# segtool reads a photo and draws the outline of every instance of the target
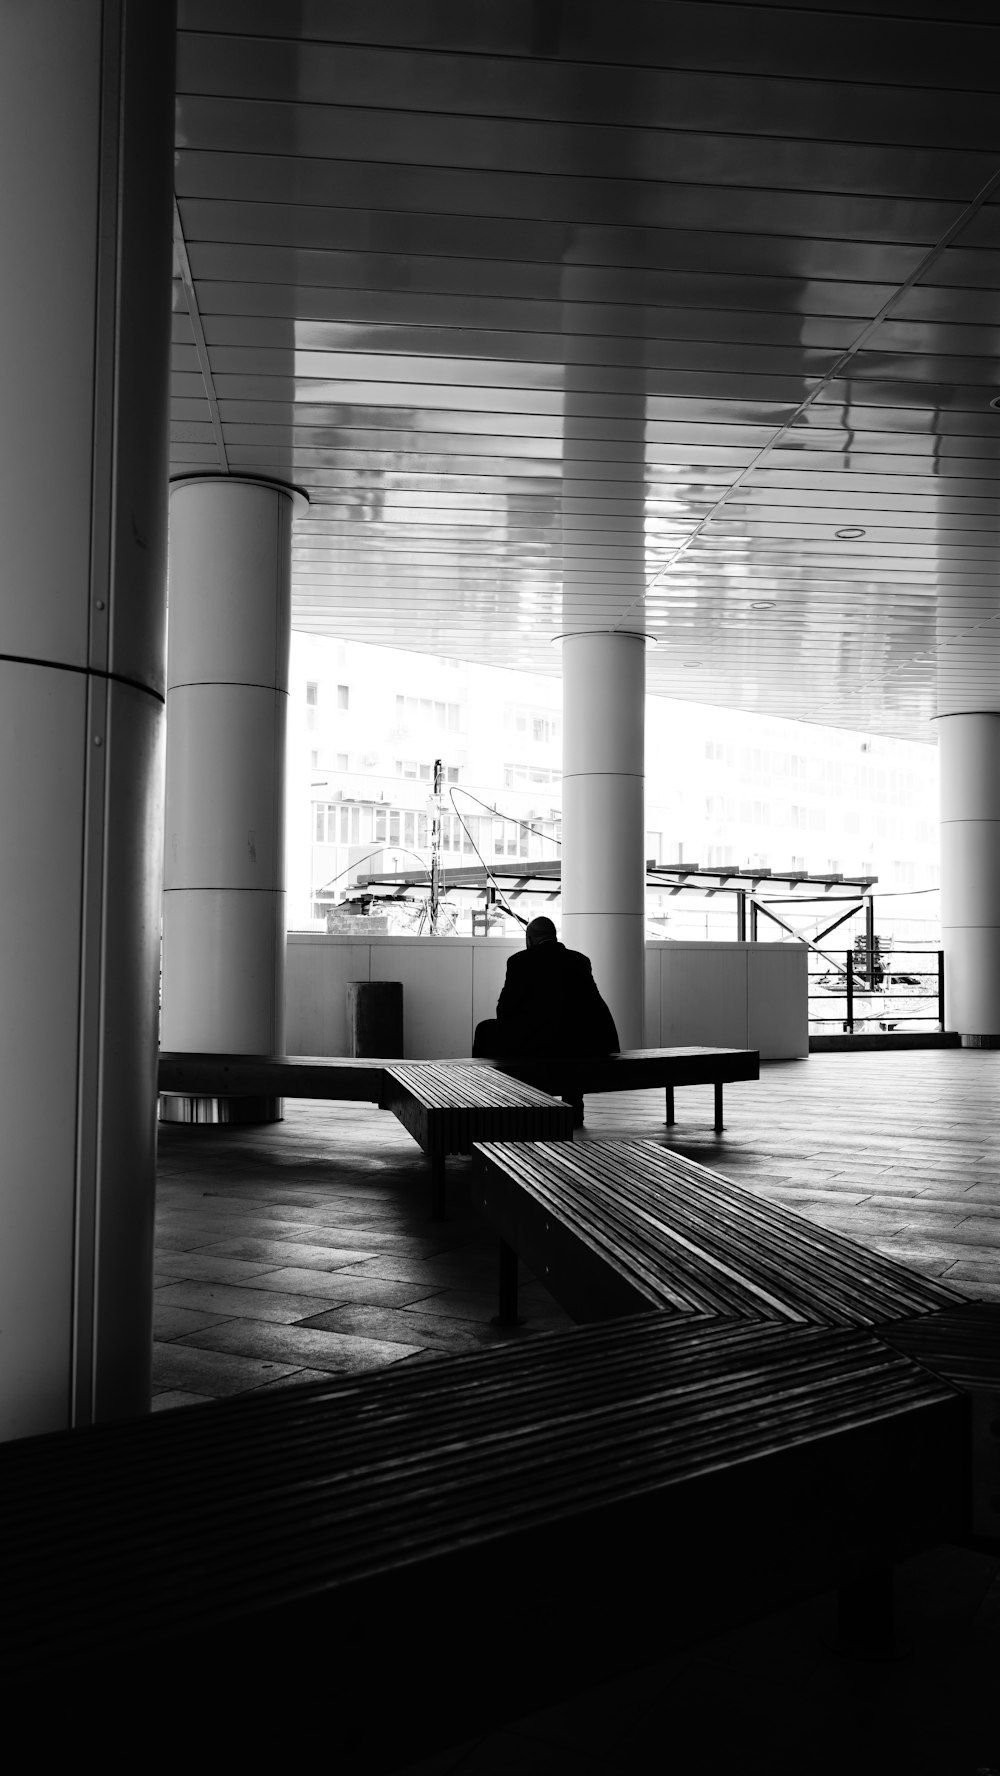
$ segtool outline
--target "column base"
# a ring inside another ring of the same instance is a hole
[[[283,1120],[283,1098],[260,1094],[246,1094],[237,1096],[211,1097],[161,1093],[159,1097],[158,1120],[165,1123],[200,1125],[212,1124],[261,1125]]]
[[[961,1034],[959,1038],[960,1046],[964,1048],[995,1049],[1000,1049],[1000,1034],[972,1035]]]

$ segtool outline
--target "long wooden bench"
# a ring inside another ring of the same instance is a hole
[[[469,1154],[477,1139],[572,1139],[573,1117],[571,1106],[533,1086],[472,1061],[407,1062],[381,1059],[240,1056],[162,1053],[159,1065],[160,1093],[189,1097],[231,1096],[248,1093],[270,1096],[373,1102],[394,1113],[425,1152],[430,1163],[432,1218],[443,1218],[445,1211],[445,1162],[447,1154]]]
[[[752,1050],[698,1048],[626,1051],[614,1056],[557,1061],[452,1059],[435,1061],[179,1053],[163,1052],[159,1059],[159,1090],[164,1095],[194,1099],[235,1097],[244,1094],[372,1102],[394,1111],[431,1161],[431,1215],[443,1216],[445,1153],[470,1153],[473,1141],[484,1139],[571,1139],[574,1114],[564,1108],[591,1092],[664,1088],[668,1124],[674,1121],[674,1090],[689,1085],[713,1085],[716,1130],[722,1130],[724,1083],[759,1077],[759,1056]],[[456,1129],[462,1129],[460,1144],[448,1146]]]
[[[757,1051],[731,1048],[691,1046],[666,1048],[625,1050],[609,1056],[542,1059],[535,1057],[504,1058],[494,1064],[507,1073],[580,1105],[588,1094],[655,1089],[665,1090],[666,1124],[675,1123],[675,1090],[686,1086],[711,1084],[714,1092],[714,1126],[717,1133],[723,1131],[723,1088],[726,1083],[759,1079],[759,1055]],[[578,1124],[584,1120],[581,1108]]]
[[[287,1752],[288,1709],[260,1701],[258,1674],[287,1668],[296,1695],[320,1696],[342,1768],[379,1772],[804,1596],[839,1586],[842,1629],[862,1649],[884,1633],[891,1562],[964,1533],[963,1474],[966,1404],[951,1387],[865,1330],[722,1322],[651,1314],[425,1364],[410,1363],[112,1426],[23,1441],[0,1447],[0,1520],[5,1547],[0,1603],[0,1666],[15,1710],[76,1723],[98,1696],[147,1693],[151,1672],[202,1671],[197,1730],[202,1755]],[[191,1735],[188,1714],[159,1712],[156,1744],[173,1752]]]
[[[672,1314],[707,1314],[808,1324],[877,1326],[958,1306],[966,1299],[955,1291],[763,1199],[709,1169],[647,1140],[566,1146],[541,1143],[483,1143],[476,1148],[472,1198],[501,1237],[501,1319],[516,1319],[516,1257],[521,1257],[565,1310],[578,1322],[596,1321],[655,1307]]]

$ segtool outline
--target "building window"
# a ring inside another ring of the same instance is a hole
[[[349,767],[349,755],[346,753],[338,753],[336,756],[336,769],[340,772],[346,772]]]
[[[340,710],[349,710],[349,687],[346,685],[337,685],[337,708]]]
[[[516,705],[504,705],[504,727],[506,731],[532,738],[533,743],[550,744],[558,740],[561,734],[561,718],[548,710]]]
[[[318,681],[310,681],[306,683],[307,729],[316,729],[316,716],[318,704],[319,688]]]
[[[506,788],[538,787],[551,786],[561,782],[561,771],[555,768],[511,763],[505,763],[503,767],[504,777],[504,784]]]
[[[387,830],[388,808],[378,806],[375,810],[375,841],[385,843],[387,836]]]

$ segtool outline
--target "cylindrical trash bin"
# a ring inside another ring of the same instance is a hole
[[[351,1057],[403,1058],[403,1041],[403,984],[397,981],[355,981],[347,983],[346,994],[348,1053]]]

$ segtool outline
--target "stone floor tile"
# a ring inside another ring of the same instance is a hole
[[[177,1407],[192,1404],[207,1404],[212,1396],[187,1391],[180,1389],[167,1389],[153,1395],[150,1408],[152,1412],[166,1411]]]
[[[158,1292],[158,1303],[175,1307],[178,1312],[188,1309],[201,1310],[215,1319],[246,1318],[285,1324],[296,1322],[325,1309],[328,1304],[322,1297],[288,1292],[279,1292],[255,1288],[250,1285],[230,1285],[191,1280],[177,1282],[170,1288]],[[183,1330],[195,1331],[202,1329],[193,1325]],[[214,1322],[210,1319],[205,1321],[206,1325]]]
[[[255,1395],[292,1386],[309,1384],[316,1382],[329,1382],[330,1371],[326,1370],[301,1368],[247,1391]]]
[[[307,1324],[330,1331],[350,1333],[361,1337],[386,1339],[411,1344],[419,1348],[431,1346],[444,1350],[463,1351],[488,1347],[502,1341],[487,1322],[463,1322],[433,1316],[415,1309],[397,1310],[358,1303],[335,1308],[310,1319]]]
[[[954,1261],[945,1274],[945,1280],[949,1282],[967,1281],[1000,1281],[1000,1251],[993,1255],[986,1253],[981,1258],[969,1257],[962,1257]]]
[[[371,1277],[390,1282],[423,1282],[443,1288],[457,1285],[463,1282],[496,1290],[497,1260],[493,1257],[488,1264],[480,1264],[474,1261],[467,1266],[434,1258],[423,1261],[413,1258],[402,1258],[394,1255],[374,1256],[366,1261],[340,1267],[342,1274]]]
[[[357,1265],[377,1258],[377,1253],[363,1249],[310,1244],[272,1239],[246,1239],[235,1238],[209,1245],[203,1248],[208,1255],[223,1258],[237,1258],[266,1261],[270,1268],[291,1265],[322,1269],[334,1269],[349,1265]]]
[[[498,1292],[495,1284],[493,1291],[484,1293],[446,1288],[417,1304],[418,1311],[425,1317],[438,1317],[490,1324],[498,1312]],[[575,1322],[537,1285],[522,1285],[519,1290],[519,1318],[524,1325],[539,1330],[569,1329]]]
[[[255,1285],[260,1289],[292,1294],[299,1290],[322,1299],[324,1304],[364,1301],[383,1307],[402,1307],[412,1303],[425,1303],[436,1298],[438,1292],[435,1285],[381,1281],[373,1277],[348,1275],[343,1270],[322,1271],[291,1267],[269,1272]]]
[[[157,1343],[153,1347],[153,1386],[159,1391],[180,1389],[214,1397],[222,1397],[247,1391],[303,1365],[299,1363],[281,1363],[247,1354],[236,1355],[213,1349],[201,1349],[177,1342]]]
[[[246,1359],[264,1359],[284,1367],[307,1367],[324,1371],[339,1372],[380,1367],[411,1354],[411,1345],[372,1337],[361,1337],[298,1326],[278,1325],[250,1320],[232,1320],[191,1335],[184,1340],[184,1347]],[[272,1378],[261,1375],[258,1384]],[[169,1350],[181,1349],[181,1345],[170,1345]]]
[[[188,1250],[195,1249],[206,1243],[202,1236],[195,1231],[186,1231],[183,1227],[157,1230],[156,1245],[158,1254],[165,1255],[169,1253],[182,1253]]]
[[[162,1251],[157,1240],[155,1261],[157,1274],[172,1280],[178,1277],[202,1278],[206,1280],[236,1283],[265,1275],[276,1267],[269,1261],[250,1261],[223,1258],[214,1253],[210,1255],[196,1251],[178,1253]]]
[[[166,1299],[164,1289],[154,1293],[153,1338],[167,1343],[184,1334],[204,1329],[227,1316],[217,1312]]]

